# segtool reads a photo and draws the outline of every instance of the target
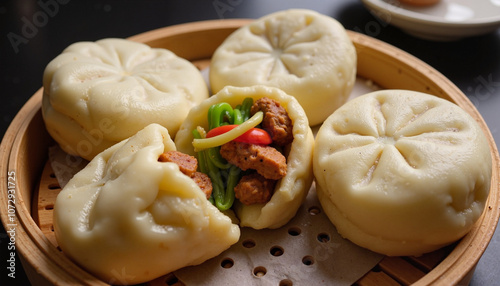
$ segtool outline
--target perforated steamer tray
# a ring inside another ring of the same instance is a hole
[[[477,120],[488,138],[493,160],[492,184],[485,211],[472,230],[463,238],[455,244],[420,257],[386,257],[354,284],[361,285],[386,285],[409,284],[421,285],[436,284],[446,285],[467,284],[470,280],[477,263],[493,235],[500,213],[499,181],[500,163],[499,155],[493,137],[479,113],[468,99],[455,85],[434,69],[410,55],[394,47],[369,37],[353,32],[348,32],[357,49],[358,63],[357,69],[359,77],[369,79],[382,88],[397,88],[414,90],[433,94],[451,101],[463,108]],[[48,148],[54,144],[44,127],[41,112],[42,89],[39,89],[18,113],[8,129],[0,146],[1,163],[0,168],[1,191],[0,206],[3,225],[16,225],[16,247],[27,274],[34,285],[79,284],[106,285],[68,259],[57,247],[52,228],[52,210],[54,201],[60,188],[48,162]],[[209,65],[211,54],[232,31],[252,20],[218,20],[192,23],[168,27],[141,34],[129,39],[142,42],[154,47],[162,47],[171,50],[180,56],[192,61],[198,68],[203,69]],[[15,172],[15,216],[8,216],[9,200],[7,194],[9,175]],[[172,274],[147,283],[151,285],[182,285]],[[308,212],[315,213],[317,208],[306,208]]]

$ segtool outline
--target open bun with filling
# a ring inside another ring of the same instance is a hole
[[[263,86],[237,87],[227,86],[211,97],[192,109],[183,123],[175,139],[175,143],[179,151],[192,155],[198,154],[193,145],[193,131],[199,127],[207,131],[209,130],[207,117],[209,109],[213,105],[224,102],[235,108],[248,98],[252,99],[254,103],[261,99],[265,98],[273,101],[286,110],[293,126],[291,131],[294,140],[278,148],[285,158],[286,175],[276,180],[271,192],[272,196],[265,202],[250,204],[241,203],[236,197],[232,208],[235,212],[241,226],[248,226],[256,229],[269,228],[277,228],[287,223],[295,214],[307,195],[313,180],[312,165],[312,155],[314,139],[307,117],[301,106],[296,99],[277,88]],[[236,159],[243,161],[243,157],[236,156]],[[254,172],[251,168],[243,172]],[[264,122],[266,119],[266,112],[264,112]]]
[[[145,282],[186,266],[199,264],[218,255],[238,241],[240,234],[239,226],[210,203],[196,182],[182,171],[179,164],[160,160],[163,154],[177,151],[166,128],[152,123],[130,138],[116,144],[99,154],[82,170],[73,177],[58,195],[54,208],[54,230],[59,245],[63,252],[81,266],[107,283],[135,284]]]

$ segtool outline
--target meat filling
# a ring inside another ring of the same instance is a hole
[[[237,185],[234,189],[235,193],[235,197],[242,203],[246,205],[259,204],[268,202],[271,198],[274,191],[275,185],[277,181],[275,180],[266,179],[257,173],[253,173],[242,177]]]
[[[170,162],[174,163],[178,165],[180,171],[194,180],[194,181],[206,195],[207,199],[210,198],[213,189],[211,181],[208,175],[201,172],[196,172],[198,163],[196,158],[192,156],[176,151],[169,151],[162,153],[158,159],[159,162]]]
[[[207,199],[209,199],[212,193],[213,187],[209,176],[201,172],[195,172],[191,177],[194,181],[200,188],[205,194]]]
[[[245,171],[250,169],[257,172],[242,177],[234,190],[236,198],[241,202],[246,205],[266,203],[271,199],[277,181],[285,176],[287,171],[286,159],[285,156],[272,146],[265,146],[232,141],[221,146],[220,151],[221,156],[230,163]],[[281,147],[292,143],[293,139],[293,124],[285,108],[277,101],[265,97],[259,99],[252,105],[250,113],[253,115],[260,110],[264,113],[264,117],[260,127],[269,133],[273,142],[272,145]]]
[[[180,171],[188,176],[190,176],[194,173],[196,172],[198,164],[197,160],[195,157],[176,151],[167,151],[160,155],[158,161],[163,162],[171,162],[176,163],[179,167]]]
[[[278,102],[272,99],[264,97],[255,101],[251,108],[251,115],[255,114],[256,112],[261,111],[264,113],[264,117],[262,123],[261,122],[262,129],[266,130],[270,135],[272,139],[274,144],[280,146],[285,146],[293,141],[293,124],[285,108]]]
[[[285,176],[287,170],[286,157],[273,147],[232,141],[221,146],[220,151],[221,156],[230,163],[237,166],[244,171],[250,169],[255,170],[266,179],[278,180]]]

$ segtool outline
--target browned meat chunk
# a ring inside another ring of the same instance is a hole
[[[180,171],[188,176],[191,176],[197,169],[197,165],[198,163],[196,158],[192,156],[176,151],[167,151],[160,155],[158,161],[163,162],[171,162],[176,163],[179,167]]]
[[[293,141],[293,124],[285,108],[280,105],[280,103],[272,99],[267,98],[266,96],[255,101],[251,108],[251,113],[252,115],[261,110],[265,114],[261,125],[263,129],[267,131],[270,135],[273,141],[273,143],[279,146],[285,146]]]
[[[176,163],[179,167],[180,171],[186,175],[192,178],[194,181],[206,195],[208,200],[211,194],[213,189],[212,184],[210,178],[206,174],[196,171],[198,163],[196,158],[192,156],[176,151],[167,151],[160,155],[158,159],[159,162],[169,162]]]
[[[276,182],[275,180],[266,179],[260,175],[256,173],[248,175],[242,177],[237,185],[234,189],[235,193],[235,197],[241,202],[246,205],[259,204],[268,202],[271,198],[273,194]]]
[[[200,188],[206,195],[206,198],[209,199],[211,195],[213,189],[211,181],[208,175],[205,174],[201,172],[195,172],[191,177]]]
[[[269,146],[264,146],[239,142],[231,141],[221,146],[220,153],[222,157],[232,164],[237,166],[244,171],[250,169],[256,170],[260,174],[267,179],[278,180],[286,175],[286,159],[283,154],[282,154],[274,148]]]

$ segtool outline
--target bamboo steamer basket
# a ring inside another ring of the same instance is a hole
[[[370,80],[383,88],[408,89],[432,94],[454,102],[469,113],[481,126],[489,142],[493,163],[493,171],[491,188],[485,211],[469,233],[459,241],[452,245],[420,257],[386,257],[374,268],[357,281],[354,285],[397,285],[401,284],[430,285],[467,285],[480,258],[494,233],[500,213],[499,179],[500,165],[499,154],[492,136],[486,124],[474,106],[456,86],[436,70],[414,57],[390,45],[364,35],[347,31],[356,48],[358,58],[357,75]],[[44,127],[41,111],[42,89],[36,92],[15,117],[7,131],[0,146],[1,162],[0,166],[1,186],[0,209],[4,226],[15,225],[16,249],[26,272],[33,285],[75,284],[84,285],[107,285],[72,262],[58,249],[52,226],[52,208],[60,188],[48,162],[48,147],[54,144]],[[155,30],[134,36],[129,39],[157,47],[166,48],[191,61],[200,69],[207,67],[213,52],[231,32],[250,21],[246,19],[232,20],[212,20],[178,25]],[[7,192],[9,172],[15,172],[15,216],[8,216],[8,204]],[[170,274],[147,283],[151,285],[183,285]]]

